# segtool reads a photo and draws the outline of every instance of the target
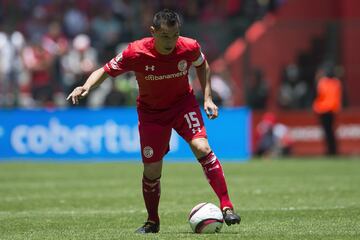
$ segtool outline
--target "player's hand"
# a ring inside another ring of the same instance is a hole
[[[212,100],[206,100],[204,103],[204,109],[206,113],[208,118],[212,120],[213,119],[217,118],[218,116],[218,107],[214,104]]]
[[[86,88],[82,86],[78,86],[80,87],[76,87],[68,96],[66,100],[70,100],[71,99],[73,104],[77,104],[79,103],[79,99],[84,97],[89,94],[89,89]]]

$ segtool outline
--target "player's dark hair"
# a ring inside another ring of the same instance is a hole
[[[161,25],[161,24],[165,24],[167,26],[175,26],[177,23],[179,27],[181,26],[181,22],[180,19],[179,14],[171,10],[167,9],[163,9],[155,14],[153,20],[153,27],[156,29],[160,29]]]

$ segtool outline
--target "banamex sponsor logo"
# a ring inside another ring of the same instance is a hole
[[[150,74],[145,76],[145,80],[149,80],[153,81],[156,80],[160,80],[176,78],[184,76],[187,74],[187,70],[186,70],[182,72],[172,73],[174,74],[160,75],[156,75]]]

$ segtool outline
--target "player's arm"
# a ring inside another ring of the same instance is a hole
[[[218,108],[214,103],[212,99],[211,88],[210,72],[210,68],[208,63],[205,59],[203,63],[203,64],[197,67],[196,68],[197,75],[199,79],[203,94],[204,98],[204,109],[209,119],[214,119],[219,116],[218,115]]]
[[[110,77],[115,77],[123,73],[128,71],[132,71],[133,62],[134,55],[132,50],[131,52],[130,43],[127,48],[122,52],[112,59],[101,68],[94,71],[88,78],[83,86],[80,86],[74,89],[71,94],[67,98],[67,100],[72,99],[72,104],[78,104],[78,99],[88,95],[89,91],[94,88],[101,84],[106,78]]]
[[[67,98],[67,100],[71,99],[73,104],[78,104],[80,98],[84,97],[88,94],[90,90],[100,85],[105,79],[109,77],[108,75],[103,68],[99,68],[93,72],[92,73],[88,78],[83,86],[76,87],[69,95]]]

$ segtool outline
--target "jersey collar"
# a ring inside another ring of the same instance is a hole
[[[166,58],[176,55],[176,54],[178,47],[178,42],[177,42],[175,47],[171,53],[166,55],[164,54],[159,53],[155,48],[155,40],[153,37],[150,42],[150,49],[152,53],[153,55],[154,53],[154,56],[162,58]]]

